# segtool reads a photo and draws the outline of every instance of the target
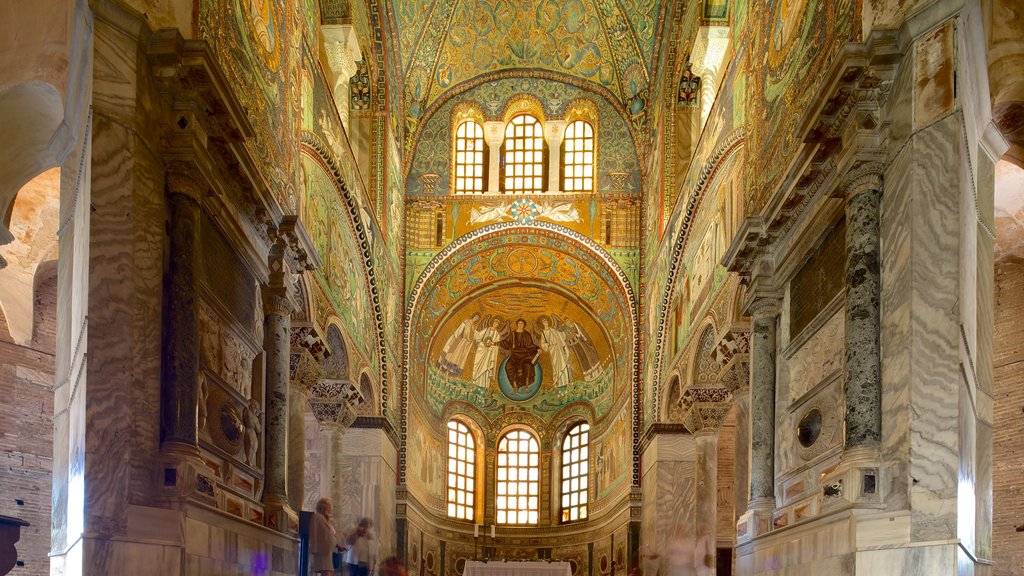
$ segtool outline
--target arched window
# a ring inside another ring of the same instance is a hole
[[[539,464],[539,446],[535,436],[524,430],[513,430],[502,437],[498,444],[497,483],[497,495],[496,504],[497,522],[501,524],[538,524]]]
[[[543,174],[543,134],[540,122],[533,116],[524,114],[515,117],[507,124],[503,146],[503,160],[504,168],[503,193],[534,193],[544,191]]]
[[[562,164],[563,168],[563,191],[568,192],[591,192],[595,191],[594,165],[595,143],[593,127],[587,122],[582,120],[576,120],[570,124],[566,130],[563,142],[564,155]]]
[[[476,456],[474,439],[468,428],[463,424],[454,420],[448,422],[447,495],[447,513],[449,517],[464,520],[474,520],[474,493],[476,477],[475,470]]]
[[[480,124],[471,120],[463,123],[457,128],[455,137],[454,190],[455,194],[478,194],[485,192],[484,173],[484,149],[483,130]]]
[[[561,480],[561,522],[571,522],[588,518],[589,470],[589,433],[590,425],[586,423],[580,423],[569,430],[562,443],[561,463],[562,467]]]

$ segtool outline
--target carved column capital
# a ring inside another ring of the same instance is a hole
[[[262,294],[265,314],[278,314],[284,316],[290,315],[294,308],[294,304],[290,298],[288,290],[280,287],[264,287]]]
[[[501,121],[488,121],[483,124],[484,134],[484,138],[489,147],[493,148],[500,147],[504,138],[504,132],[505,124]]]
[[[779,298],[770,296],[760,296],[751,300],[746,307],[746,314],[756,320],[766,318],[775,317],[779,315],[781,306],[781,302]]]
[[[879,162],[864,162],[848,172],[844,177],[840,188],[840,192],[845,198],[850,199],[865,191],[870,190],[882,191],[883,177],[885,168],[883,164]]]
[[[283,256],[285,262],[293,273],[299,274],[303,271],[319,268],[322,264],[322,260],[301,221],[296,215],[284,215],[278,229],[279,237],[283,242],[285,250]]]
[[[168,194],[179,194],[192,199],[197,203],[201,202],[207,188],[201,175],[196,167],[189,162],[175,161],[167,164],[165,175],[165,188]]]
[[[351,425],[357,417],[352,405],[361,403],[362,396],[352,381],[336,379],[321,379],[313,385],[310,391],[309,405],[314,416],[322,427],[333,429],[344,429]]]
[[[303,393],[307,393],[323,377],[323,369],[313,356],[308,349],[301,347],[292,347],[289,360],[290,375],[290,382],[301,389]]]
[[[544,123],[544,134],[546,142],[552,150],[556,150],[563,140],[567,124],[566,120],[549,120]]]
[[[307,350],[318,364],[322,364],[332,353],[327,346],[322,333],[320,329],[312,323],[308,322],[297,322],[293,321],[291,324],[290,345],[292,349],[301,348]]]
[[[731,407],[732,393],[729,389],[722,386],[705,386],[697,387],[691,386],[685,390],[679,402],[683,413],[683,423],[692,434],[714,433],[721,427]]]

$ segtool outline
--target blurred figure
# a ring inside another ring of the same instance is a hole
[[[338,537],[331,521],[332,509],[332,502],[327,498],[322,498],[317,501],[310,528],[310,539],[309,548],[311,556],[311,569],[313,573],[322,576],[334,575],[333,552],[341,550]]]
[[[391,556],[382,562],[380,576],[408,576],[408,572],[400,560],[396,556]]]
[[[346,539],[347,547],[345,561],[347,565],[349,576],[368,576],[373,562],[371,555],[371,541],[372,535],[370,531],[372,524],[368,517],[360,519],[355,529]]]

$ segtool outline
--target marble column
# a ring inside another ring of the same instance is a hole
[[[881,195],[879,182],[871,182],[869,186],[864,186],[848,199],[846,210],[847,223],[846,240],[846,279],[847,293],[844,373],[846,390],[845,437],[845,448],[879,448],[881,441],[880,315],[881,284],[880,279],[880,227],[879,212]]]
[[[290,318],[293,306],[283,285],[263,289],[264,312],[264,339],[266,402],[265,406],[266,426],[263,503],[267,506],[267,525],[282,532],[291,530],[293,522],[297,523],[297,517],[289,505],[287,486],[288,452]]]
[[[561,146],[567,124],[565,120],[550,120],[545,122],[544,129],[545,139],[549,149],[548,191],[552,193],[557,193],[561,191],[560,174]]]
[[[776,504],[774,495],[775,435],[776,334],[778,319],[778,303],[774,298],[759,297],[748,308],[748,314],[753,317],[749,344],[750,356],[749,399],[749,429],[738,432],[738,448],[741,441],[749,444],[749,468],[750,496],[746,509],[737,522],[736,544],[742,544],[771,530],[771,518]],[[742,384],[742,379],[736,379],[738,384]]]
[[[778,316],[777,309],[773,303],[763,305],[754,310],[751,343],[751,437],[751,475],[750,508],[772,509],[775,505],[774,488],[775,395],[776,373],[776,336]]]
[[[198,432],[199,340],[198,306],[200,205],[201,187],[196,181],[185,175],[172,173],[167,176],[168,205],[170,214],[169,240],[170,256],[168,286],[166,294],[169,330],[166,336],[165,353],[165,370],[161,401],[161,439],[163,449],[198,455]]]
[[[487,192],[491,194],[497,194],[500,190],[500,161],[501,147],[504,136],[504,123],[500,121],[488,121],[483,124],[484,138],[489,148],[488,159],[489,164],[488,173],[488,185]]]

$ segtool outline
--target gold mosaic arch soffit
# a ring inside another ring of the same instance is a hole
[[[451,264],[465,259],[473,254],[473,246],[484,240],[500,237],[516,237],[527,238],[537,236],[548,236],[567,243],[579,249],[578,255],[587,258],[594,264],[593,269],[603,268],[615,278],[615,285],[608,287],[616,289],[618,295],[627,305],[629,316],[629,325],[635,330],[637,319],[635,307],[635,298],[627,277],[618,264],[607,252],[590,238],[564,227],[544,222],[536,222],[529,224],[521,224],[514,222],[508,222],[490,225],[458,238],[435,256],[433,260],[426,266],[411,290],[406,313],[407,326],[412,326],[412,321],[419,313],[418,309],[424,289],[437,279],[439,270],[443,274],[452,268]]]

